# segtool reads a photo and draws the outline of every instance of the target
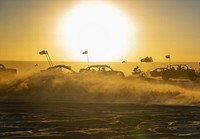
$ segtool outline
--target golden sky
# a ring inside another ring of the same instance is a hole
[[[132,31],[129,44],[126,46],[121,47],[128,50],[127,52],[123,52],[124,54],[117,58],[103,59],[106,61],[120,61],[124,60],[129,61],[138,61],[142,58],[148,56],[152,56],[155,61],[166,61],[165,55],[171,54],[172,61],[185,62],[191,61],[200,62],[200,56],[200,1],[198,0],[96,0],[97,1],[107,3],[115,8],[129,20]],[[44,50],[48,50],[53,60],[75,61],[85,61],[84,57],[77,59],[72,59],[73,52],[70,52],[68,41],[66,42],[65,49],[61,44],[58,38],[60,37],[57,31],[60,22],[64,15],[67,15],[75,7],[81,3],[95,1],[95,0],[0,0],[0,60],[29,60],[33,61],[38,60],[45,60],[45,58],[39,55],[39,51]],[[108,53],[108,55],[112,55],[115,50],[113,47],[110,52],[108,47],[103,53]],[[106,40],[106,31],[97,30],[104,34],[99,37],[103,37],[102,41]],[[124,28],[125,24],[122,25],[119,30],[115,30],[115,34],[120,33],[120,29]],[[100,50],[99,45],[95,45],[95,49]],[[92,60],[92,55],[90,52],[89,54]],[[80,51],[85,50],[82,47]],[[104,10],[105,17],[107,15]],[[107,22],[111,22],[110,18]],[[110,43],[114,43],[114,39],[113,41]]]

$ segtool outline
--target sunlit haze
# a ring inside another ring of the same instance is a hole
[[[132,30],[133,25],[125,15],[116,8],[111,5],[104,2],[97,2],[92,1],[88,2],[84,2],[76,6],[66,15],[62,19],[58,29],[58,36],[59,34],[58,43],[61,42],[64,48],[70,55],[74,60],[80,61],[83,59],[83,55],[81,55],[83,51],[88,51],[90,58],[90,60],[95,61],[114,61],[122,59],[127,53],[131,46],[130,46]]]
[[[42,61],[46,60],[45,57],[39,55],[40,50],[48,50],[53,61],[85,61],[87,56],[82,54],[83,51],[88,51],[88,56],[90,61],[123,61],[121,60],[139,62],[141,58],[148,56],[152,56],[155,62],[166,61],[165,55],[171,54],[171,60],[175,62],[199,62],[200,58],[199,51],[200,53],[200,20],[199,16],[200,10],[200,0],[122,0],[41,0],[0,0],[0,60],[20,60],[33,61],[37,60]]]

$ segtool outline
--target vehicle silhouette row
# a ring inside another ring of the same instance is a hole
[[[150,76],[153,77],[160,77],[164,80],[175,79],[185,79],[196,80],[198,76],[200,74],[194,71],[196,70],[193,69],[188,67],[187,65],[180,64],[178,65],[169,65],[171,66],[157,68],[151,71],[150,72]],[[85,68],[81,68],[79,72],[78,73],[83,73],[96,74],[110,76],[116,76],[124,78],[125,76],[123,72],[112,69],[110,66],[106,65],[91,65]],[[62,65],[55,65],[43,70],[41,70],[41,73],[49,72],[54,73],[77,73],[71,67],[72,66]],[[15,69],[7,68],[2,64],[0,64],[0,75],[13,75],[17,73],[17,70]],[[132,76],[145,75],[146,77],[145,73],[140,70],[138,66],[137,66],[133,69]]]

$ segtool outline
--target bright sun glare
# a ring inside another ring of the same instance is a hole
[[[82,55],[82,51],[88,51],[88,56],[89,54],[90,61],[116,61],[121,59],[129,50],[131,39],[132,30],[131,28],[132,26],[130,21],[121,11],[109,4],[101,2],[92,2],[88,2],[82,3],[76,6],[63,17],[60,22],[58,32],[61,40],[60,41],[65,51],[67,51],[70,56],[73,60],[80,61],[84,61],[85,59],[84,55]]]

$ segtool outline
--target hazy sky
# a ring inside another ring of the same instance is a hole
[[[132,61],[138,61],[142,58],[148,56],[152,56],[155,61],[166,61],[165,55],[170,54],[173,61],[191,61],[200,62],[200,0],[98,0],[101,1],[108,2],[125,14],[133,24],[136,29],[135,34],[131,39],[133,43],[132,44],[129,53],[125,56],[123,60]],[[66,60],[64,61],[72,60],[66,52],[60,47],[55,38],[57,38],[55,31],[62,16],[66,13],[73,7],[74,7],[79,3],[87,0],[0,0],[0,60],[46,60],[37,53],[44,49],[48,50],[54,60]]]

